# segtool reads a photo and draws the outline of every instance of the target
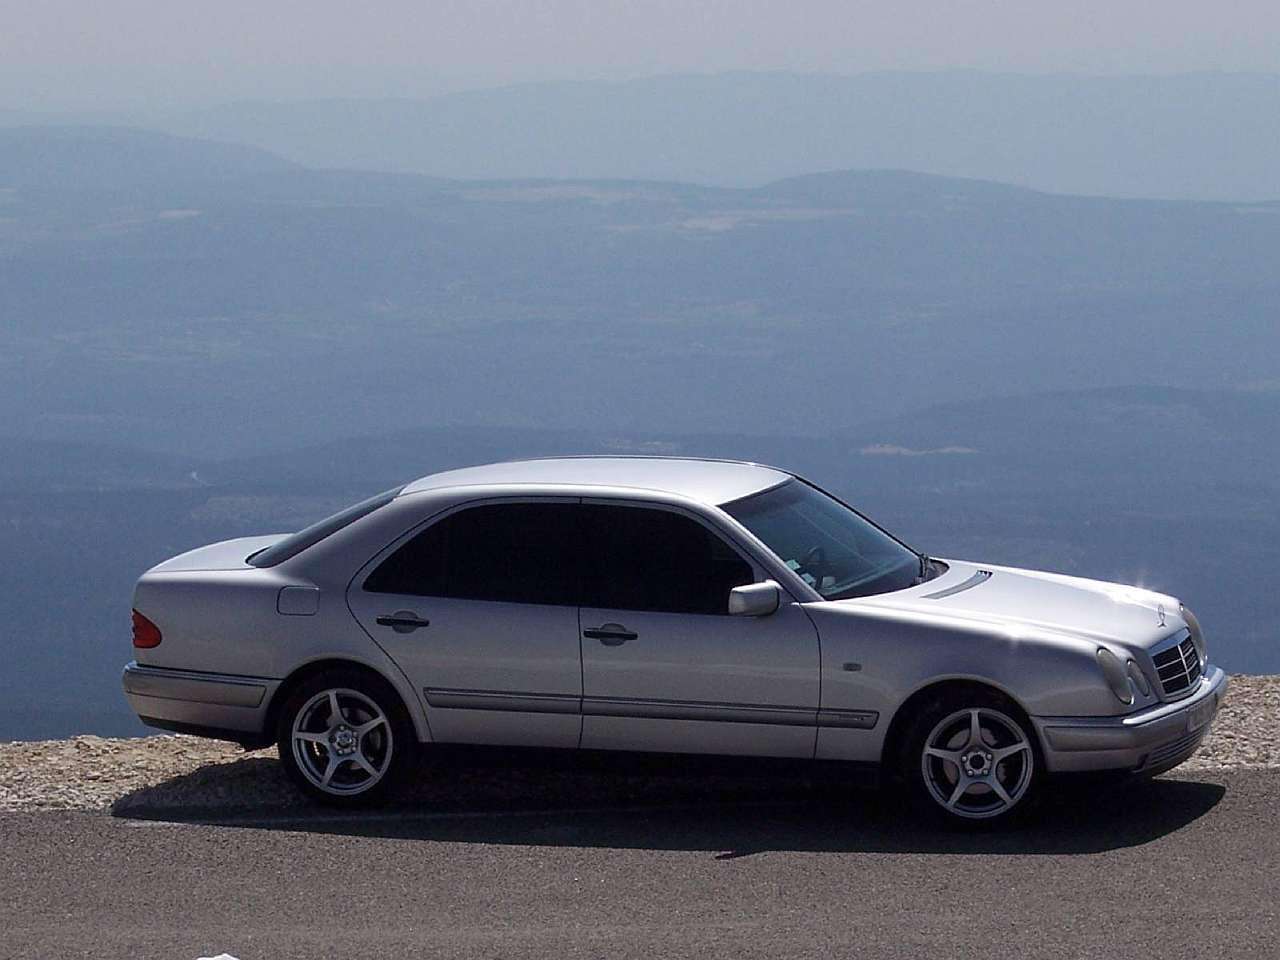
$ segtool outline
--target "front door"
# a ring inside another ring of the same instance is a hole
[[[820,663],[817,632],[803,609],[785,597],[777,613],[759,618],[728,615],[730,589],[762,579],[762,573],[702,519],[678,510],[620,501],[587,501],[583,506],[585,549],[584,605],[581,611],[583,679],[583,748],[811,757],[815,748]]]
[[[581,672],[578,615],[578,540],[575,530],[577,500],[545,500],[490,502],[457,510],[391,548],[369,574],[352,585],[348,595],[351,609],[366,631],[392,657],[423,696],[433,740],[445,742],[576,748],[580,734]]]

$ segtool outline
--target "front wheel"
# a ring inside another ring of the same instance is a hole
[[[311,797],[331,806],[364,806],[383,800],[403,770],[412,746],[412,728],[397,695],[385,682],[353,670],[329,670],[307,679],[292,693],[282,708],[277,732],[279,756],[289,776]]]
[[[1042,777],[1040,752],[1031,729],[1013,703],[993,692],[949,693],[926,705],[913,721],[906,739],[902,770],[916,806],[952,825],[969,826],[1008,820],[1030,805]]]

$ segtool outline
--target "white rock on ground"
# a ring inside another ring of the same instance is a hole
[[[81,735],[67,740],[0,742],[0,810],[81,810],[210,809],[298,806],[299,796],[283,776],[273,748],[248,754],[236,745],[185,736],[163,735],[122,740]],[[547,802],[632,801],[656,795],[698,796],[714,784],[649,775],[590,777],[512,770],[451,771],[446,783],[427,784],[412,791],[420,800],[452,806],[463,801],[489,806],[522,801]],[[1280,768],[1280,676],[1258,677],[1236,676],[1210,736],[1197,754],[1174,774],[1248,767]],[[743,790],[742,782],[716,779],[715,789]]]

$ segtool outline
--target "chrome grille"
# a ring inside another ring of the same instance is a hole
[[[1192,639],[1188,636],[1178,644],[1154,655],[1153,660],[1160,682],[1163,693],[1168,696],[1184,693],[1201,677],[1201,666],[1199,657]]]

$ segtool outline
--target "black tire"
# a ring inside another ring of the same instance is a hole
[[[948,690],[923,704],[909,723],[902,744],[898,768],[915,811],[929,819],[955,828],[980,829],[1014,822],[1035,805],[1045,778],[1044,762],[1036,734],[1022,710],[1008,698],[986,687]],[[975,712],[983,742],[976,746],[972,734]],[[951,754],[949,759],[937,755],[939,751]],[[961,778],[967,778],[968,786],[961,785]],[[927,758],[926,747],[934,748]]]
[[[289,695],[280,709],[275,736],[280,759],[288,776],[310,798],[326,805],[347,808],[365,807],[384,802],[401,782],[415,752],[416,740],[411,720],[395,690],[383,679],[364,670],[334,667],[305,678]],[[333,697],[337,698],[339,717],[333,716]]]

